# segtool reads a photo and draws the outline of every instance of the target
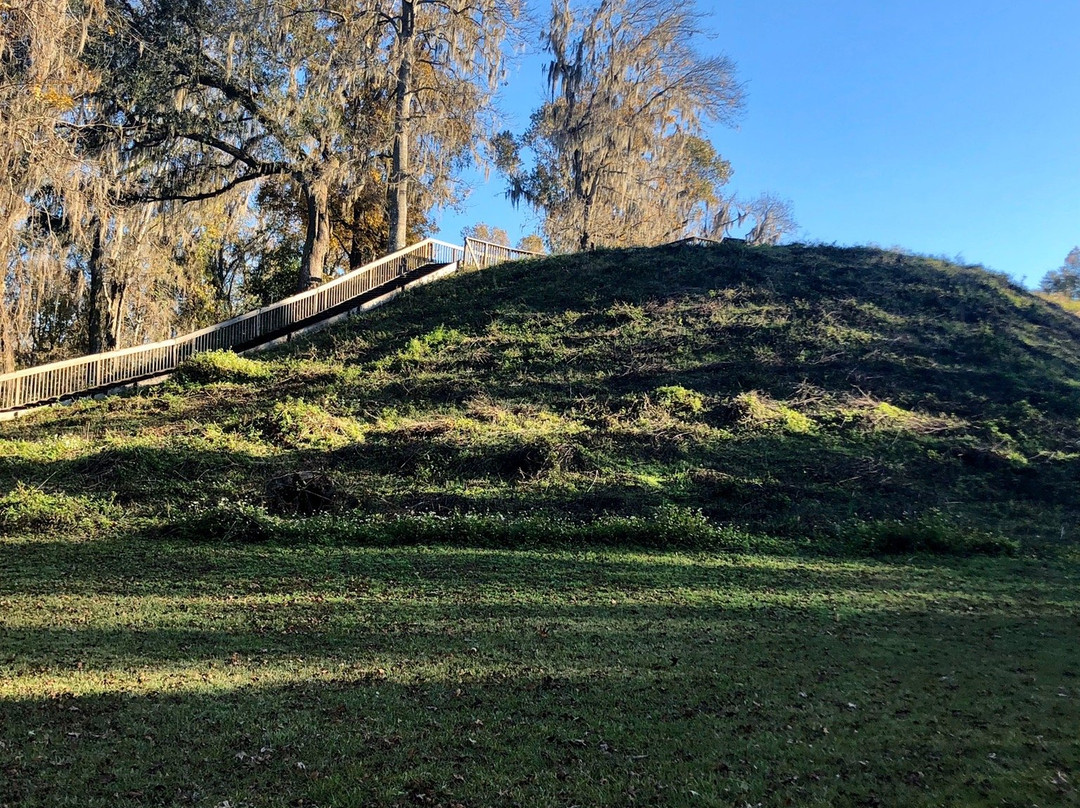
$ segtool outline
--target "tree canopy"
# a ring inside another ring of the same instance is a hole
[[[213,3],[208,0],[12,0],[0,7],[0,137],[6,148],[0,159],[0,247],[5,261],[0,318],[0,356],[3,368],[165,337],[295,290],[424,235],[432,207],[458,197],[457,175],[490,134],[493,95],[521,9],[519,0],[333,0],[313,6],[282,0]]]
[[[533,114],[530,129],[520,137],[504,132],[495,143],[496,160],[508,177],[510,200],[527,202],[544,213],[546,241],[556,250],[588,249],[594,246],[654,242],[674,238],[701,223],[730,173],[730,167],[703,136],[704,121],[733,122],[742,105],[743,94],[732,62],[725,56],[703,56],[695,47],[701,24],[692,0],[606,0],[584,11],[565,0],[553,0],[551,18],[541,40],[550,57],[547,72],[551,97]],[[526,166],[523,152],[532,156],[532,166]]]
[[[1040,286],[1041,290],[1048,293],[1063,295],[1073,300],[1080,300],[1080,247],[1074,247],[1067,255],[1061,267],[1050,271],[1043,277]]]
[[[706,136],[706,123],[735,121],[744,99],[730,59],[698,51],[702,22],[691,0],[554,0],[540,40],[549,57],[546,76],[549,95],[525,132],[495,134],[495,94],[526,18],[525,0],[330,0],[314,5],[285,0],[7,0],[0,7],[0,252],[0,369],[168,338],[321,282],[430,232],[433,210],[463,198],[462,168],[492,159],[510,180],[510,196],[542,211],[544,240],[556,250],[647,243],[712,232],[752,218],[759,241],[775,240],[790,221],[783,203],[738,206],[722,192],[732,168]],[[509,245],[505,230],[478,224],[471,235]],[[520,244],[539,251],[540,237],[530,234]]]

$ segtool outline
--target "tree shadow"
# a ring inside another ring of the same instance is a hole
[[[729,591],[765,603],[777,596],[819,592],[903,593],[932,591],[939,600],[951,601],[949,577],[954,570],[963,573],[966,589],[979,603],[990,603],[1029,580],[1031,596],[1068,604],[1076,598],[1070,568],[1052,568],[1028,559],[963,559],[929,556],[899,558],[817,559],[694,553],[664,557],[619,548],[485,549],[458,545],[384,547],[351,544],[195,542],[125,535],[82,542],[40,539],[6,543],[0,568],[0,594],[28,593],[90,597],[201,597],[224,591],[237,598],[236,615],[244,615],[243,597],[285,596],[299,592],[350,604],[387,593],[436,601],[443,593],[455,598],[475,586],[510,587],[528,603],[522,613],[535,613],[546,594],[579,596],[587,600],[607,591],[621,601],[624,594],[645,591]],[[543,567],[543,577],[531,574],[536,564]],[[715,608],[733,608],[729,598]],[[311,604],[314,613],[327,608]]]
[[[182,436],[164,446],[119,443],[74,457],[7,456],[0,461],[0,487],[21,486],[80,500],[58,501],[41,514],[5,505],[5,531],[82,529],[71,507],[93,522],[99,511],[116,521],[119,530],[130,530],[130,519],[151,518],[150,531],[191,533],[198,515],[220,503],[248,503],[295,520],[281,525],[302,530],[309,510],[352,515],[359,519],[421,515],[538,516],[582,522],[613,516],[651,518],[665,506],[700,511],[717,524],[781,537],[824,540],[823,552],[836,551],[828,542],[842,533],[847,522],[903,518],[914,510],[962,504],[961,513],[974,513],[981,505],[1051,510],[1071,507],[1080,481],[1080,463],[1074,458],[1042,457],[1025,463],[953,438],[888,432],[874,435],[860,431],[792,434],[773,429],[708,440],[662,431],[597,431],[551,436],[509,433],[479,443],[466,432],[437,434],[421,427],[371,434],[366,441],[336,448],[240,449]],[[300,492],[285,490],[291,481],[301,487],[310,477],[319,483],[319,500],[307,510],[297,510]]]

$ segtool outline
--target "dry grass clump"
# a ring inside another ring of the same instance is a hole
[[[860,395],[848,399],[839,409],[845,420],[852,421],[868,431],[889,432],[903,432],[920,435],[932,435],[946,432],[964,427],[966,424],[958,418],[932,414],[906,409],[885,401],[881,401],[867,395]]]
[[[751,391],[736,395],[721,402],[715,411],[723,421],[743,429],[768,431],[773,430],[797,434],[807,434],[816,430],[816,424],[811,418],[783,402],[778,401],[759,391]]]

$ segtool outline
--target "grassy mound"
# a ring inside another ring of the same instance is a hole
[[[657,526],[626,531],[645,544],[702,548],[771,541],[826,550],[942,547],[965,553],[1025,546],[1047,551],[1067,540],[1080,505],[1080,320],[985,270],[879,250],[797,246],[762,248],[725,245],[602,252],[532,261],[457,277],[278,352],[241,360],[218,354],[195,359],[166,386],[132,397],[54,408],[2,428],[0,485],[110,502],[110,523],[189,534],[237,515],[259,529],[224,532],[245,535],[430,536],[432,519],[480,526],[489,543],[569,536],[569,541],[609,540],[614,519]],[[289,504],[307,495],[282,489],[281,482],[314,476],[323,492],[310,508]],[[947,543],[918,539],[931,521]],[[297,523],[321,518],[318,529]],[[505,519],[522,525],[495,530]]]
[[[0,806],[387,806],[903,806],[1077,804],[1080,709],[1080,555],[1077,551],[1080,319],[981,270],[876,250],[732,247],[611,252],[536,261],[453,278],[275,354],[198,357],[166,385],[128,397],[49,408],[0,429],[0,621]]]

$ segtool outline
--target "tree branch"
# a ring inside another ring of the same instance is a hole
[[[178,193],[164,194],[156,196],[144,195],[133,195],[124,198],[123,202],[127,204],[173,201],[178,201],[186,203],[210,199],[221,195],[246,183],[269,176],[275,176],[287,173],[284,169],[251,172],[235,178],[224,186],[205,192],[189,194]]]

